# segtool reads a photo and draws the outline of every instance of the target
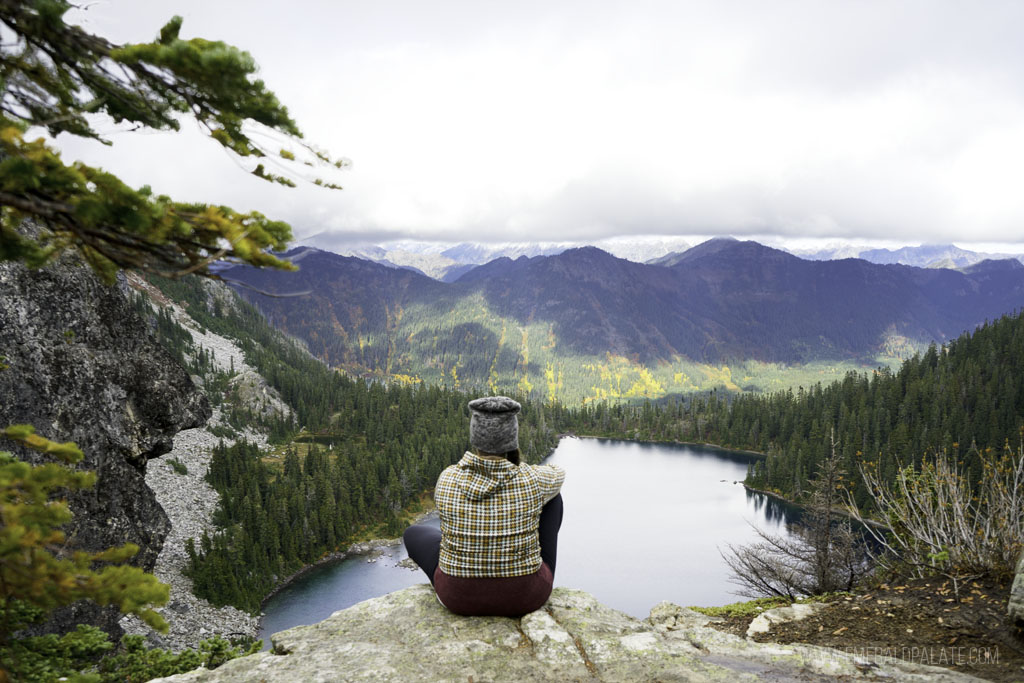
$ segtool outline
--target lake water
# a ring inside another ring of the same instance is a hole
[[[567,475],[563,490],[565,513],[560,534],[555,584],[589,591],[605,604],[642,619],[656,603],[666,600],[682,605],[720,605],[739,600],[718,550],[753,541],[756,535],[750,524],[782,535],[795,510],[764,495],[746,491],[741,484],[752,456],[714,448],[595,439],[565,438],[547,462],[565,468]],[[407,556],[400,544],[372,562],[359,556],[311,570],[268,601],[265,605],[262,636],[269,645],[269,635],[289,627],[321,621],[334,611],[426,580],[424,573],[395,566]],[[436,517],[425,522],[437,526]]]

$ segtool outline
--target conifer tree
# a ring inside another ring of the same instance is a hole
[[[43,618],[48,611],[84,598],[102,605],[117,605],[122,612],[136,614],[152,627],[166,631],[166,622],[151,608],[167,602],[169,587],[138,568],[123,563],[137,553],[138,547],[131,544],[94,553],[82,551],[62,553],[64,534],[59,530],[72,516],[65,501],[54,498],[59,491],[93,486],[96,477],[91,473],[74,471],[64,465],[81,461],[83,453],[72,443],[59,444],[37,435],[28,425],[6,427],[0,434],[27,447],[50,455],[65,464],[51,463],[33,466],[18,460],[6,452],[0,452],[0,681],[5,680],[10,667],[16,667],[24,649],[8,642],[11,634]]]
[[[190,273],[216,277],[208,268],[214,260],[227,259],[254,265],[290,269],[291,265],[266,251],[283,248],[290,237],[289,225],[254,212],[237,212],[227,207],[177,202],[146,187],[135,190],[110,173],[77,161],[68,165],[43,138],[32,139],[33,129],[103,140],[95,122],[104,120],[141,129],[178,131],[183,120],[191,119],[223,148],[256,164],[251,173],[268,181],[291,186],[310,169],[345,165],[302,140],[301,132],[284,107],[256,76],[256,65],[250,54],[218,41],[180,38],[182,18],[171,18],[152,42],[118,45],[64,21],[73,5],[65,0],[0,0],[0,18],[5,34],[0,47],[0,260],[20,260],[36,266],[49,262],[64,250],[76,250],[109,282],[122,267],[174,277]],[[26,234],[22,227],[26,218],[42,228],[40,234]],[[271,160],[287,169],[280,175],[266,170]],[[323,178],[305,178],[321,186],[341,189]]]

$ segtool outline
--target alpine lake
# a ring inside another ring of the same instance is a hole
[[[652,607],[663,600],[682,605],[717,606],[740,600],[721,554],[730,546],[756,541],[755,528],[786,536],[788,523],[798,518],[799,510],[764,494],[748,491],[741,484],[755,455],[712,447],[566,437],[545,463],[561,466],[568,473],[562,491],[565,511],[559,539],[555,584],[588,591],[605,604],[639,618],[645,618]],[[261,636],[269,648],[269,635],[294,626],[316,623],[342,608],[427,580],[422,571],[397,565],[408,556],[400,542],[375,554],[354,557],[314,567],[265,602]],[[422,523],[440,525],[435,514]]]

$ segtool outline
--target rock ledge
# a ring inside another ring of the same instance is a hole
[[[976,679],[944,669],[895,660],[872,661],[827,648],[754,642],[707,627],[708,617],[666,602],[654,607],[649,618],[641,621],[607,607],[585,592],[557,587],[545,607],[520,619],[457,617],[440,605],[429,585],[422,584],[354,605],[315,625],[292,628],[272,636],[273,650],[230,661],[214,671],[201,669],[159,681],[193,682],[266,681],[507,681],[676,681],[833,680],[837,675],[850,679],[900,681],[968,681]]]

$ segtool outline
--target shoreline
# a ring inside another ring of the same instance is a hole
[[[568,433],[559,435],[560,439],[566,437],[582,439],[600,439],[626,441],[645,444],[668,444],[697,447],[742,454],[760,459],[768,459],[769,454],[753,450],[725,447],[715,444],[703,442],[697,442],[674,440],[658,440],[640,439],[611,436],[604,436],[581,434]]]
[[[806,510],[805,506],[801,505],[774,492],[767,490],[755,488],[743,482],[739,482],[744,488],[747,491],[764,495],[786,504],[800,509],[801,510]]]
[[[806,510],[806,506],[797,503],[777,493],[767,490],[760,489],[750,486],[743,482],[738,482],[748,491],[764,495],[791,506],[798,508],[803,511]],[[883,523],[869,518],[859,518],[850,513],[846,508],[833,508],[832,512],[846,517],[852,521],[879,529],[887,530],[889,527]]]
[[[304,566],[284,579],[263,598],[260,603],[260,612],[257,616],[258,620],[258,631],[262,631],[263,608],[268,601],[289,586],[296,580],[316,568],[344,560],[351,557],[368,555],[381,548],[395,546],[402,542],[401,537],[388,539],[374,539],[352,543],[348,548],[330,553],[310,564]],[[413,518],[412,524],[418,524],[436,511],[432,509],[418,515]]]

